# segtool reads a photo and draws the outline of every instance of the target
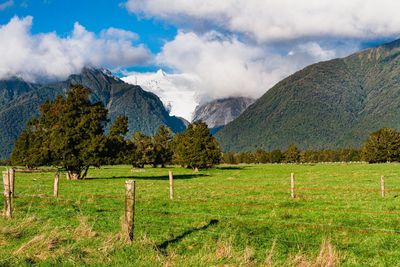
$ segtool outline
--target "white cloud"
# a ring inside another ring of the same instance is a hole
[[[112,28],[104,30],[99,36],[92,32],[87,31],[84,27],[77,22],[74,25],[71,35],[64,38],[59,37],[55,32],[49,33],[33,34],[29,31],[32,25],[32,17],[27,17],[23,18],[13,17],[8,24],[0,26],[0,53],[2,57],[0,61],[0,78],[6,78],[12,75],[16,75],[30,81],[33,81],[44,78],[49,79],[60,79],[65,78],[72,73],[77,73],[86,65],[97,67],[120,68],[128,66],[144,64],[149,62],[151,55],[147,48],[142,45],[133,45],[132,41],[137,39],[137,35],[128,31]]]
[[[1,3],[0,4],[0,11],[1,11],[10,7],[14,5],[14,0],[8,0],[8,1]]]
[[[101,32],[100,34],[101,38],[106,39],[125,40],[131,41],[136,40],[139,38],[137,34],[130,31],[125,30],[111,27],[107,29],[102,31]]]
[[[205,34],[188,33],[180,32],[173,41],[166,43],[157,58],[158,63],[169,67],[178,73],[189,73],[200,77],[191,86],[196,92],[197,102],[205,102],[215,99],[230,96],[236,96],[259,97],[280,80],[303,67],[317,61],[327,60],[342,55],[333,49],[324,49],[317,43],[311,42],[303,43],[290,47],[290,52],[281,55],[272,50],[270,46],[257,46],[244,43],[234,37],[228,37],[215,32],[209,32]]]
[[[371,38],[392,36],[400,33],[400,18],[396,12],[400,7],[400,2],[396,0],[384,0],[379,3],[373,0],[339,0],[335,1],[325,0],[304,0],[300,1],[286,0],[252,0],[248,1],[236,0],[199,0],[129,0],[124,4],[128,10],[137,14],[164,20],[177,26],[179,31],[174,39],[166,43],[156,58],[156,62],[162,66],[172,69],[174,73],[188,74],[198,76],[198,80],[192,81],[191,88],[195,92],[196,102],[203,103],[214,99],[233,96],[259,97],[280,80],[308,65],[317,62],[345,56],[359,49],[361,40]]]
[[[250,45],[240,41],[234,37],[228,37],[217,32],[213,31],[202,34],[191,32],[179,32],[175,39],[165,44],[162,50],[156,57],[156,62],[173,70],[177,74],[166,74],[161,71],[154,73],[132,73],[123,80],[129,83],[141,85],[144,89],[153,92],[159,96],[165,105],[171,105],[171,114],[191,120],[193,112],[197,104],[201,104],[216,99],[232,96],[242,96],[258,98],[277,82],[299,69],[309,64],[319,61],[326,60],[349,53],[349,51],[339,51],[321,47],[318,43],[310,42],[295,44],[287,48],[289,52],[278,54],[268,46]],[[356,49],[353,45],[347,49]]]
[[[133,12],[163,19],[175,23],[181,27],[187,27],[191,28],[209,23],[211,27],[216,26],[229,31],[244,34],[260,42],[291,40],[306,37],[317,37],[336,36],[352,38],[372,38],[398,35],[400,31],[400,17],[397,12],[400,8],[400,0],[383,0],[379,1],[373,0],[303,0],[299,1],[287,0],[251,0],[247,1],[237,0],[188,0],[184,1],[178,0],[129,0],[126,4],[127,9]]]

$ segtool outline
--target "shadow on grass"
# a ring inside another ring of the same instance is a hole
[[[167,180],[169,179],[168,175],[158,176],[137,176],[131,175],[133,176],[122,176],[114,177],[116,176],[110,177],[99,177],[91,178],[89,177],[84,180],[103,180],[120,179],[127,180],[125,179],[144,180]],[[210,176],[206,174],[174,174],[174,180],[179,180],[190,179],[208,176]]]
[[[220,222],[219,221],[215,219],[211,220],[205,225],[201,227],[196,228],[192,228],[173,238],[165,241],[155,247],[165,256],[168,256],[167,249],[167,247],[171,244],[177,243],[187,236],[193,233],[200,231],[205,230],[211,226],[215,225]]]
[[[241,170],[245,169],[245,167],[239,166],[218,166],[220,167],[216,167],[216,169],[225,170]]]

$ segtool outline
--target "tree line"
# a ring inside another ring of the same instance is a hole
[[[89,100],[90,90],[79,85],[73,85],[65,97],[59,96],[53,101],[47,101],[40,106],[40,116],[28,122],[26,129],[22,131],[14,146],[10,160],[12,165],[20,165],[32,168],[40,166],[57,166],[63,168],[71,179],[85,179],[90,166],[98,167],[108,164],[129,164],[142,169],[146,164],[163,167],[171,163],[194,169],[207,168],[219,163],[221,158],[221,152],[218,142],[210,133],[207,125],[201,122],[191,123],[184,132],[174,135],[168,127],[161,126],[153,136],[148,136],[138,132],[130,138],[126,138],[128,131],[128,118],[124,116],[117,117],[106,134],[105,128],[109,120],[107,119],[108,111],[101,102],[93,103]]]
[[[348,148],[349,149],[325,150],[305,150],[301,151],[296,145],[292,144],[288,148],[287,150],[282,151],[278,149],[270,151],[266,151],[262,149],[257,149],[256,151],[240,152],[231,152],[223,153],[222,162],[228,164],[236,164],[245,163],[249,164],[256,163],[254,164],[275,163],[307,163],[330,162],[351,162],[360,161],[360,150]]]
[[[79,85],[73,85],[65,97],[59,96],[53,101],[46,101],[40,108],[40,115],[28,122],[26,129],[22,131],[14,146],[10,161],[12,165],[26,166],[30,168],[41,166],[57,166],[65,170],[71,179],[82,179],[86,176],[90,166],[98,167],[102,165],[129,164],[137,168],[143,168],[146,164],[155,167],[163,167],[169,164],[175,164],[194,169],[209,168],[221,162],[229,164],[250,163],[303,163],[364,161],[375,163],[400,161],[400,133],[393,129],[385,128],[371,134],[360,150],[350,148],[333,150],[300,150],[295,144],[291,145],[284,151],[279,150],[267,151],[259,149],[253,152],[232,152],[222,153],[218,142],[210,133],[206,124],[201,122],[190,123],[185,131],[174,135],[170,129],[162,125],[152,137],[139,132],[134,133],[132,137],[127,137],[128,129],[128,118],[124,116],[118,116],[106,132],[108,111],[101,102],[93,103],[89,100],[90,90]]]
[[[332,150],[301,150],[294,144],[290,145],[287,150],[283,151],[279,150],[267,151],[261,149],[251,152],[232,152],[224,153],[222,157],[222,162],[227,164],[254,163],[307,163],[330,162],[355,162],[362,161],[370,163],[400,162],[400,132],[390,128],[383,128],[375,132],[371,133],[363,145],[361,149],[348,148]]]

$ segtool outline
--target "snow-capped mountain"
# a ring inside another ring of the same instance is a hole
[[[196,100],[195,90],[193,89],[192,84],[196,82],[198,78],[196,76],[188,74],[167,74],[161,69],[154,73],[131,73],[127,76],[120,79],[131,84],[140,86],[145,90],[149,91],[157,95],[161,99],[165,106],[170,112],[171,115],[179,116],[191,121],[193,111],[198,104]]]

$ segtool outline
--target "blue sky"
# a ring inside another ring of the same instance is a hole
[[[97,33],[106,28],[110,27],[114,27],[123,29],[137,33],[139,37],[138,42],[145,43],[148,48],[155,54],[159,52],[165,42],[172,40],[177,32],[177,28],[163,20],[138,16],[128,11],[123,5],[123,1],[103,0],[96,1],[88,0],[21,0],[14,0],[12,6],[4,9],[0,14],[0,24],[5,24],[9,22],[12,17],[17,16],[22,17],[33,16],[32,34],[52,32],[56,32],[59,36],[64,37],[70,35],[75,22],[79,22],[82,25],[89,31]],[[126,68],[131,71],[154,71],[158,69],[155,65],[148,65],[146,66],[133,66]],[[0,4],[8,2],[0,0]]]
[[[121,77],[128,76],[127,81],[140,81],[142,87],[159,95],[166,105],[172,105],[172,113],[190,119],[190,115],[197,104],[220,98],[234,96],[259,97],[280,80],[310,64],[348,55],[359,50],[397,39],[400,35],[400,0],[335,0],[253,0],[249,1],[235,0],[122,0],[80,0],[0,0],[0,79],[15,75],[29,81],[60,80],[73,73],[79,73],[84,66],[105,67]],[[164,86],[154,86],[154,79]],[[156,72],[161,68],[167,73]]]
[[[103,29],[110,27],[122,28],[137,33],[140,37],[140,41],[146,43],[152,52],[157,53],[160,49],[165,41],[171,40],[175,36],[177,31],[176,27],[161,20],[140,18],[134,14],[127,11],[123,6],[123,2],[108,0],[100,0],[96,1],[86,0],[13,0],[14,4],[0,12],[0,24],[6,24],[14,16],[22,17],[29,16],[34,16],[34,22],[32,28],[32,33],[39,33],[56,31],[58,35],[63,36],[69,35],[75,22],[78,22],[87,28],[87,30],[98,33]],[[0,0],[1,3],[6,1]]]

